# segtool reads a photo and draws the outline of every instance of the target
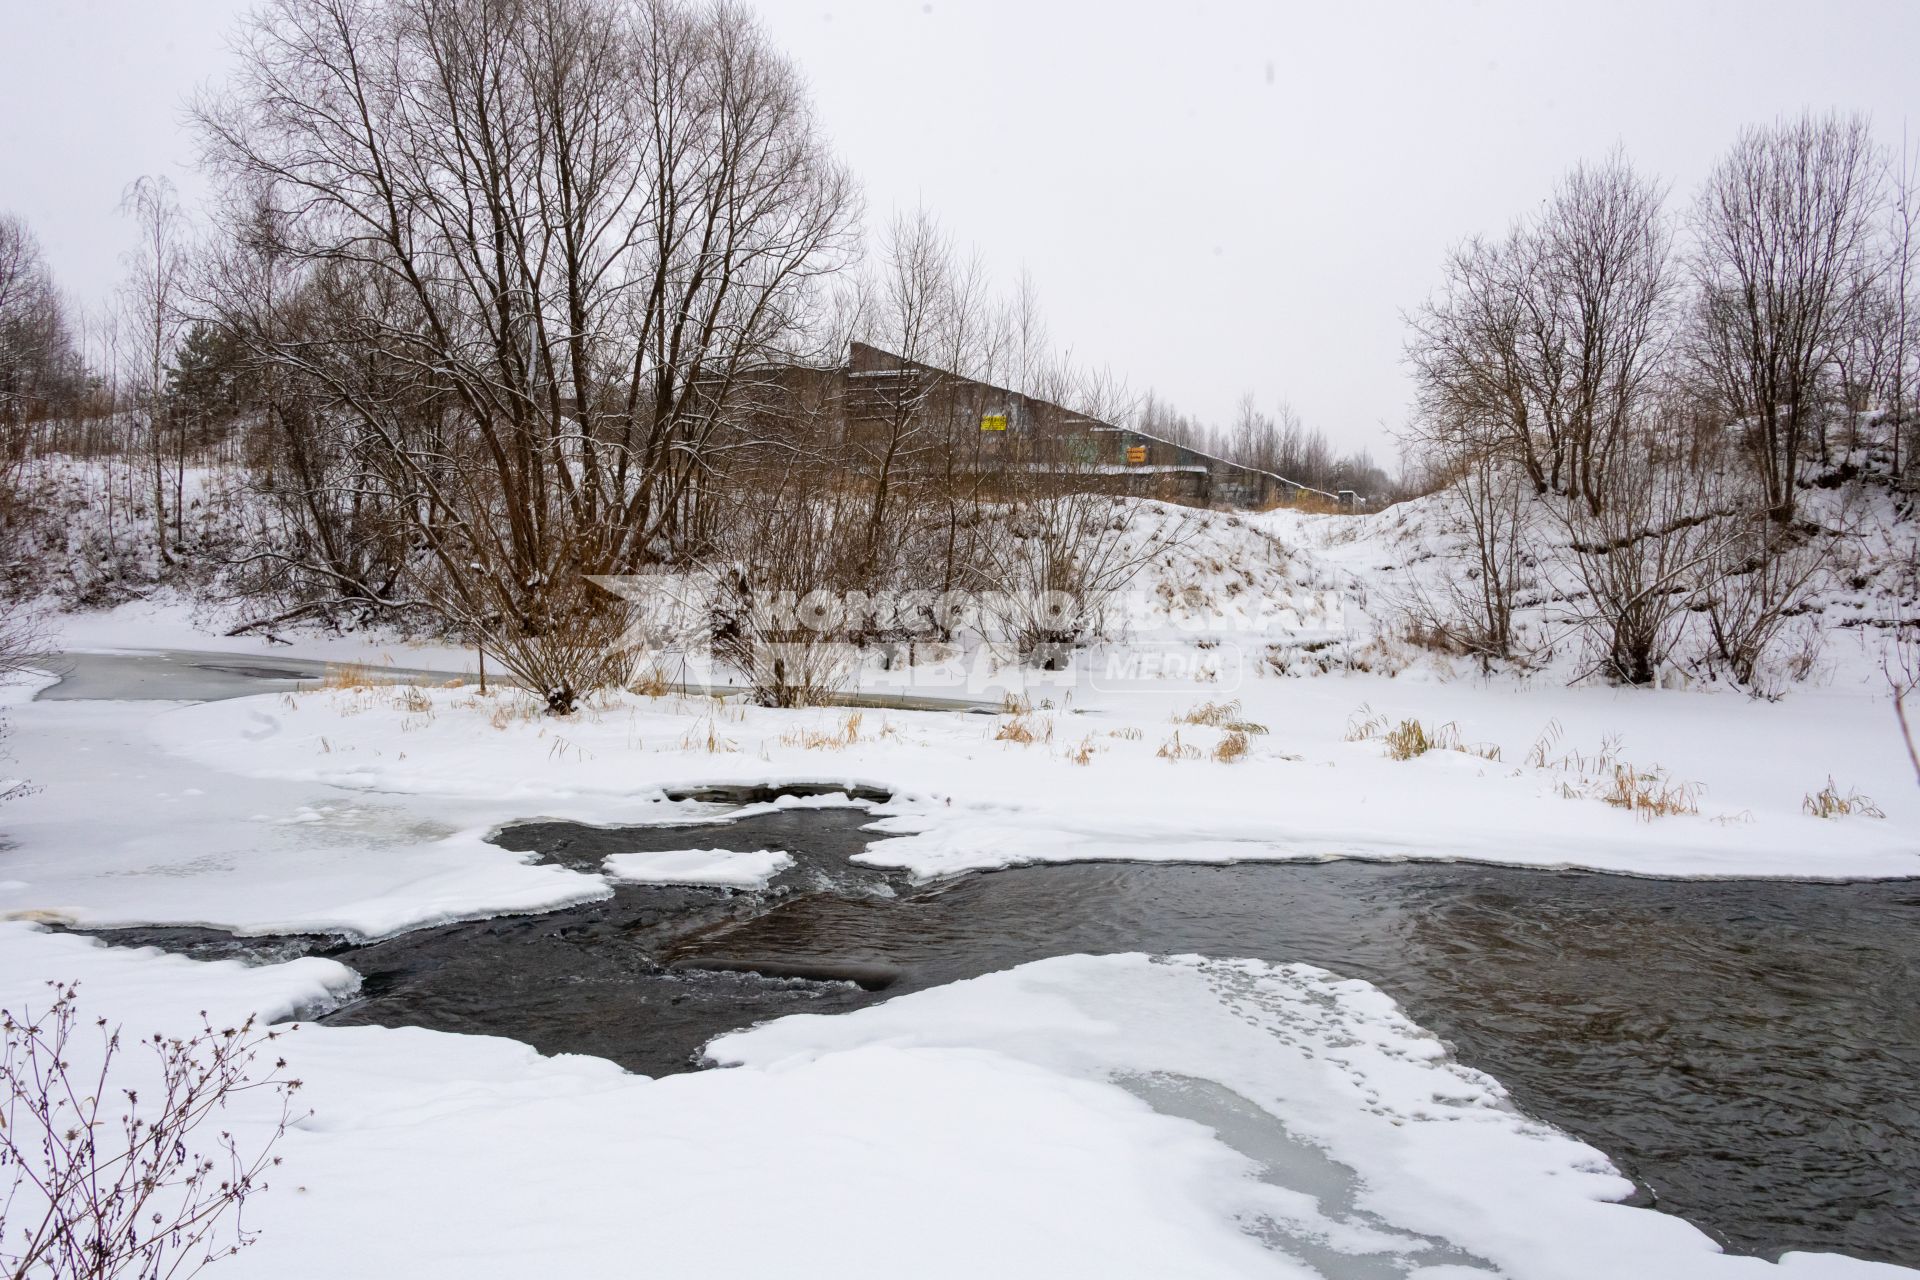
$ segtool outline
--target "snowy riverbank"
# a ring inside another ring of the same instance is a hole
[[[1605,1278],[1861,1277],[1912,1273],[1831,1255],[1789,1254],[1778,1263],[1720,1254],[1706,1235],[1671,1215],[1609,1203],[1631,1191],[1600,1153],[1515,1112],[1497,1082],[1456,1063],[1375,988],[1303,965],[1115,955],[1049,960],[836,1017],[795,1016],[719,1040],[711,1051],[732,1069],[650,1080],[587,1057],[544,1058],[511,1041],[409,1030],[305,1027],[284,1045],[313,1113],[287,1136],[271,1191],[249,1206],[261,1242],[221,1271],[284,1280],[404,1269],[420,1277],[605,1274],[637,1266],[664,1275],[1183,1277]],[[138,1031],[174,1025],[203,1007],[222,1019],[256,1010],[276,1018],[337,998],[354,980],[340,965],[312,959],[252,968],[107,947],[17,923],[0,925],[0,1005],[42,1001],[42,975],[80,979],[88,1006]],[[271,1117],[245,1100],[222,1123],[256,1141]]]

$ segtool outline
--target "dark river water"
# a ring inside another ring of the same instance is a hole
[[[501,833],[500,843],[593,871],[608,852],[694,847],[787,848],[799,861],[767,894],[633,887],[577,909],[421,930],[363,946],[325,938],[247,939],[178,928],[117,931],[115,941],[156,943],[197,954],[331,954],[364,975],[363,997],[325,1019],[507,1035],[549,1052],[590,1052],[652,1074],[692,1069],[711,1036],[789,1012],[829,1012],[1059,954],[1142,951],[1306,961],[1377,983],[1466,1060],[1503,1081],[1523,1109],[1602,1148],[1658,1207],[1684,1216],[1738,1251],[1829,1250],[1920,1266],[1920,885],[1662,881],[1452,865],[1366,864],[1179,866],[1095,863],[1001,871],[922,886],[845,862],[868,841],[858,809],[787,811],[722,827],[595,829],[559,823],[527,824]]]

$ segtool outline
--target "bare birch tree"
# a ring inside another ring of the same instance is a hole
[[[156,555],[163,566],[173,561],[167,534],[167,371],[187,323],[184,308],[188,266],[183,218],[171,181],[163,177],[142,177],[129,187],[123,199],[123,209],[136,222],[138,245],[128,257],[129,275],[122,289],[122,304],[128,318],[129,384],[144,417]]]

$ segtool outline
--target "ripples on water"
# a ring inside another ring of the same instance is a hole
[[[704,962],[787,972],[845,972],[895,995],[1059,954],[1144,950],[1305,961],[1377,983],[1470,1063],[1502,1080],[1522,1108],[1604,1149],[1654,1200],[1743,1251],[1826,1250],[1920,1265],[1920,885],[1661,881],[1436,864],[1174,865],[1084,864],[995,872],[922,887],[844,861],[868,841],[857,809],[795,810],[696,831],[530,824],[502,833],[501,842],[591,870],[607,852],[678,847],[787,848],[799,862],[764,896],[669,888],[621,888],[611,900],[550,913],[422,930],[364,946],[312,938],[299,945],[347,962],[365,977],[365,997],[328,1019],[508,1035],[548,1051],[597,1053],[649,1074],[688,1069],[711,1036],[788,1012],[849,1010],[884,996],[851,984],[700,970]],[[264,945],[194,930],[135,930],[123,937],[207,954]]]

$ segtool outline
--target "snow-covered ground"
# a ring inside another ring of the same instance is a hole
[[[1681,1219],[1609,1202],[1631,1190],[1599,1152],[1516,1113],[1496,1081],[1459,1065],[1375,988],[1303,965],[1135,955],[1047,960],[838,1017],[794,1016],[719,1040],[711,1052],[731,1069],[648,1080],[589,1057],[542,1057],[511,1041],[404,1029],[305,1027],[281,1045],[313,1111],[288,1134],[270,1191],[248,1207],[260,1243],[219,1269],[234,1277],[606,1275],[631,1270],[670,1276],[1357,1277],[1701,1280],[1912,1275],[1903,1269],[1830,1255],[1788,1254],[1777,1263],[1727,1255]],[[256,968],[106,947],[18,923],[0,924],[0,1006],[44,1001],[41,974],[78,979],[88,1006],[137,1032],[178,1026],[204,1008],[218,1021],[256,1011],[279,1019],[338,997],[354,980],[342,966],[315,958]],[[220,1120],[249,1144],[272,1122],[261,1098],[241,1098]]]
[[[173,1028],[196,1010],[286,1018],[343,997],[354,975],[314,958],[254,968],[103,947],[35,924],[202,923],[250,933],[330,930],[372,937],[448,920],[544,909],[607,895],[615,879],[753,885],[776,873],[781,855],[687,851],[613,857],[597,874],[532,864],[484,839],[501,822],[542,817],[626,824],[720,818],[719,808],[666,798],[685,785],[805,780],[864,784],[893,793],[874,820],[896,834],[863,856],[922,876],[1061,859],[1458,858],[1664,876],[1920,876],[1920,802],[1859,630],[1836,635],[1822,677],[1774,703],[1698,686],[1636,691],[1449,673],[1422,662],[1347,671],[1347,658],[1379,640],[1372,547],[1356,546],[1339,523],[1271,516],[1214,523],[1204,564],[1148,566],[1144,590],[1200,614],[1210,593],[1284,595],[1293,644],[1184,631],[1188,656],[1236,654],[1211,680],[1180,670],[1114,680],[1104,652],[1071,674],[1007,673],[1026,703],[997,715],[878,710],[765,711],[731,699],[611,694],[558,721],[516,692],[365,684],[211,702],[26,701],[31,684],[6,690],[14,771],[42,788],[0,810],[0,1008],[44,1001],[46,979],[81,978],[87,1006],[143,1031]],[[793,1017],[721,1039],[710,1052],[730,1069],[652,1080],[499,1039],[373,1028],[303,1028],[288,1049],[315,1115],[291,1133],[274,1191],[249,1209],[263,1242],[220,1270],[232,1276],[602,1274],[1037,1276],[1681,1277],[1911,1274],[1829,1255],[1731,1259],[1680,1219],[1614,1203],[1631,1189],[1600,1153],[1516,1113],[1497,1082],[1459,1065],[1374,988],[1314,969],[1217,958],[1062,957],[832,1018]],[[286,646],[198,634],[179,606],[147,603],[65,621],[70,650],[216,649],[461,672],[468,654],[354,638]],[[1605,802],[1620,770],[1691,798],[1699,812],[1650,817]],[[1884,817],[1810,818],[1801,802],[1828,783],[1871,797]],[[1407,760],[1391,758],[1384,736],[1413,719],[1444,744]]]
[[[323,691],[182,707],[154,717],[147,730],[173,756],[245,778],[326,785],[350,794],[404,793],[517,802],[525,811],[592,822],[641,821],[674,813],[662,791],[691,785],[818,779],[859,782],[894,792],[882,829],[910,833],[863,856],[926,876],[1018,863],[1095,858],[1218,861],[1351,857],[1456,859],[1666,875],[1853,877],[1920,875],[1920,807],[1886,702],[1866,692],[1814,689],[1775,704],[1717,692],[1531,687],[1369,675],[1306,680],[1255,679],[1230,693],[1238,708],[1210,715],[1230,694],[1207,686],[1075,697],[1073,704],[994,716],[869,710],[776,711],[702,698],[609,695],[563,723],[538,716],[523,696],[454,689]],[[1699,812],[1653,817],[1607,803],[1619,767],[1690,790]],[[1380,735],[1402,719],[1450,729],[1461,745],[1395,760]],[[1886,817],[1811,818],[1801,805],[1829,781],[1872,797]],[[1247,749],[1236,761],[1215,758],[1238,723]]]

